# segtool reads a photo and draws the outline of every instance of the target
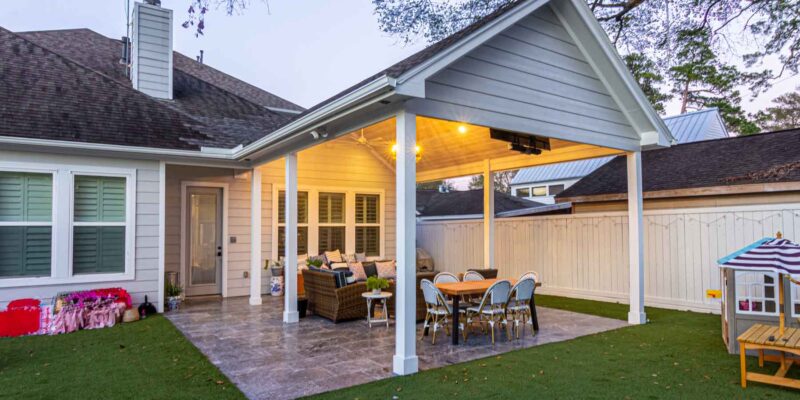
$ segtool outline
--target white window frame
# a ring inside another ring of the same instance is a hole
[[[751,315],[774,316],[778,316],[780,311],[780,306],[778,297],[779,289],[778,285],[779,281],[777,274],[757,271],[734,271],[734,277],[735,281],[734,290],[735,303],[734,305],[735,313],[741,315]],[[740,276],[744,274],[758,274],[772,277],[774,283],[771,285],[764,283],[751,283],[747,289],[747,295],[742,297],[738,290],[738,286],[741,285],[740,280]],[[739,309],[739,301],[749,300],[752,305],[752,300],[761,301],[764,305],[764,311],[744,311]],[[766,288],[769,286],[774,286],[774,297],[756,297],[751,295],[752,290],[751,287],[755,285],[761,285],[766,296]],[[773,301],[775,304],[775,312],[766,312],[766,301]]]
[[[353,252],[348,254],[352,254],[356,252],[356,231],[358,227],[379,227],[379,246],[378,250],[379,254],[376,256],[383,256],[383,234],[384,229],[382,220],[384,211],[383,208],[383,196],[377,193],[368,193],[357,191],[353,194],[353,212],[354,218],[353,227]],[[355,213],[356,197],[360,195],[367,196],[371,196],[378,195],[378,205],[379,209],[378,216],[378,223],[359,223],[355,222]]]
[[[385,203],[385,190],[373,188],[341,187],[334,187],[298,185],[298,192],[308,192],[309,211],[308,224],[298,224],[298,226],[308,226],[308,252],[309,256],[319,255],[318,230],[320,225],[325,226],[329,224],[319,224],[319,193],[345,193],[345,249],[343,250],[345,254],[355,254],[355,194],[371,194],[379,196],[380,211],[379,215],[380,225],[380,243],[379,248],[380,256],[371,258],[378,259],[384,259],[386,254],[385,249],[386,226],[385,219],[386,210]],[[272,221],[278,221],[278,210],[279,192],[285,190],[285,184],[272,184]],[[278,223],[273,223],[272,228],[272,234],[271,259],[277,259],[282,255],[278,255]]]
[[[64,164],[57,164],[50,167],[42,167],[42,163],[12,162],[0,162],[0,170],[12,172],[49,173],[53,175],[52,218],[50,223],[52,227],[51,250],[51,276],[30,277],[0,278],[0,288],[105,282],[131,281],[135,279],[136,188],[137,176],[137,169]],[[74,180],[75,175],[126,177],[126,240],[125,271],[121,273],[113,273],[72,275],[72,255]],[[18,222],[0,223],[0,225],[19,226]]]
[[[315,244],[318,254],[322,251],[319,247],[319,229],[325,227],[343,227],[345,232],[344,242],[345,244],[345,249],[338,249],[347,254],[351,253],[346,251],[351,237],[355,233],[355,229],[352,229],[352,234],[348,228],[348,212],[351,206],[351,203],[354,203],[354,196],[348,196],[348,191],[338,190],[317,190],[316,195],[315,209],[317,223],[315,229]],[[337,194],[344,196],[344,222],[340,223],[324,223],[320,222],[319,208],[320,194],[322,193]],[[309,244],[309,254],[312,247]],[[355,240],[353,239],[353,248],[354,249]],[[355,209],[352,204],[353,214]],[[353,215],[353,222],[355,217]]]
[[[285,222],[280,222],[279,210],[280,192],[286,190],[280,189],[274,194],[273,220],[276,221],[276,229],[273,230],[273,234],[275,247],[273,254],[277,254],[279,246],[279,228],[285,228]],[[310,252],[311,246],[310,242],[311,234],[310,221],[311,223],[311,193],[307,190],[297,188],[298,193],[302,192],[306,192],[308,197],[307,202],[307,214],[306,223],[297,223],[298,228],[303,227],[307,227],[307,235],[306,239],[307,247],[307,251]],[[271,258],[276,260],[283,255],[279,255]]]
[[[800,304],[800,285],[792,283],[790,284],[789,299],[789,303],[791,310],[790,315],[794,318],[800,318],[800,313],[795,312],[795,306]]]

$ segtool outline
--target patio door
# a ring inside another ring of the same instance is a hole
[[[185,236],[187,276],[186,296],[193,296],[222,294],[222,256],[223,252],[222,233],[222,188],[187,187],[186,198],[186,219]]]

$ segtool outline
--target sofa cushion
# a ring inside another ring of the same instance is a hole
[[[375,263],[378,275],[380,278],[391,279],[395,279],[397,274],[396,275],[395,261],[377,261]]]
[[[325,250],[324,255],[326,262],[326,264],[339,263],[344,262],[343,258],[340,251],[339,250],[335,250],[333,251],[326,251]]]
[[[363,264],[360,262],[349,263],[349,268],[353,275],[356,281],[366,281],[367,277]]]
[[[377,266],[376,268],[375,262],[369,261],[367,262],[362,262],[362,265],[364,269],[365,274],[367,277],[374,276],[378,276]]]

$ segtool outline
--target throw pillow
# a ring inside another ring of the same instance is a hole
[[[359,262],[357,262],[349,264],[349,268],[351,272],[352,271],[356,281],[364,281],[368,278],[367,277],[363,264]]]
[[[335,263],[339,263],[343,262],[342,256],[340,251],[339,250],[336,250],[332,251],[325,251],[324,254],[328,264]]]
[[[355,256],[356,261],[360,262],[367,261],[366,253],[356,253]]]
[[[348,263],[342,262],[334,262],[330,264],[330,268],[334,270],[341,269],[348,269]]]
[[[392,279],[396,279],[396,272],[395,265],[394,261],[379,261],[375,263],[377,270],[379,278]]]
[[[342,254],[344,261],[345,262],[349,264],[356,262],[356,255],[354,254]]]
[[[374,276],[378,276],[377,266],[376,268],[375,262],[362,262],[362,265],[364,269],[366,277]]]

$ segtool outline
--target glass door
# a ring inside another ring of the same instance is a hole
[[[186,206],[187,218],[186,235],[186,264],[188,268],[186,295],[191,296],[221,294],[222,266],[222,189],[218,188],[188,187],[187,191]]]

